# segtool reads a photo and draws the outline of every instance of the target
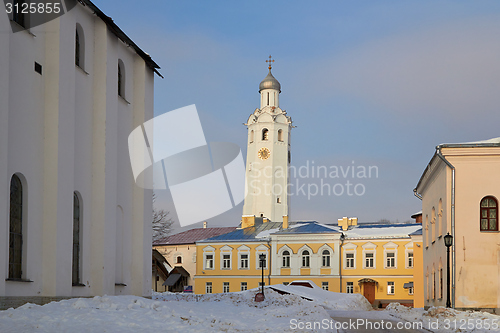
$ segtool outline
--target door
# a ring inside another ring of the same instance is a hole
[[[367,300],[372,304],[374,303],[375,299],[375,283],[373,282],[367,282],[365,283],[364,284],[364,295]]]

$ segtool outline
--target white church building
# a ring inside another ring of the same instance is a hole
[[[146,296],[151,293],[151,239],[152,191],[135,186],[129,159],[127,139],[132,130],[153,117],[153,87],[158,65],[143,51],[107,16],[90,1],[80,0],[69,12],[51,21],[34,27],[28,26],[31,19],[28,14],[8,15],[2,10],[0,17],[0,303],[1,309],[29,302],[41,304],[61,298],[127,294]]]

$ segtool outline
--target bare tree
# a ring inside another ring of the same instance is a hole
[[[162,209],[153,208],[153,215],[152,228],[153,242],[161,239],[169,235],[172,230],[172,226],[175,220],[169,217],[169,212]],[[153,204],[156,200],[156,196],[157,195],[153,194]]]

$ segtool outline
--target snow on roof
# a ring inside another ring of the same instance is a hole
[[[344,232],[347,238],[394,238],[409,237],[409,233],[410,234],[422,228],[422,224],[402,224],[400,225],[395,224],[391,225],[360,225]]]
[[[267,238],[272,234],[279,231],[281,229],[279,228],[275,228],[273,229],[269,229],[259,232],[256,236],[255,234],[255,238]]]
[[[443,143],[438,146],[447,147],[456,147],[474,145],[496,145],[500,144],[500,137],[496,137],[498,138],[492,138],[492,139],[476,141],[459,143]]]

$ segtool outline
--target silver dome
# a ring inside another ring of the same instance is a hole
[[[268,75],[263,79],[259,85],[259,92],[260,92],[265,89],[273,89],[278,90],[281,94],[281,86],[280,84],[274,77],[271,73],[270,69]]]

